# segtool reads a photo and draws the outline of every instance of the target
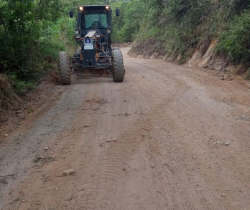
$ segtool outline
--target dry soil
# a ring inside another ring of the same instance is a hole
[[[8,135],[0,144],[0,209],[5,210],[108,210],[250,210],[250,90],[245,84],[236,80],[223,80],[213,75],[209,71],[181,66],[159,60],[148,60],[141,58],[132,58],[127,55],[128,48],[123,48],[126,76],[124,83],[113,83],[110,77],[73,77],[72,86],[56,86],[47,102],[35,111],[34,115],[21,123],[20,127]],[[69,169],[74,169],[66,176],[63,172]]]

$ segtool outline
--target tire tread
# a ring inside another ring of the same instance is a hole
[[[70,85],[71,83],[71,75],[69,61],[69,57],[67,53],[68,52],[63,51],[59,53],[59,65],[60,77],[60,81],[62,85]]]
[[[125,73],[123,58],[121,51],[118,49],[114,49],[113,52],[113,81],[116,82],[123,82]]]

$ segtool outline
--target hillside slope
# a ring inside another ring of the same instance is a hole
[[[133,0],[129,2],[119,2],[114,4],[122,8],[122,15],[119,20],[115,21],[115,29],[114,39],[118,42],[134,41],[132,53],[140,54],[146,57],[157,56],[164,57],[169,60],[177,60],[180,64],[188,62],[192,65],[197,64],[204,67],[208,67],[219,70],[227,70],[232,69],[231,66],[240,65],[237,69],[237,72],[242,73],[246,72],[249,67],[250,27],[250,11],[249,9],[250,1],[236,0],[223,0],[219,1],[215,0],[189,0],[185,1],[181,0]]]

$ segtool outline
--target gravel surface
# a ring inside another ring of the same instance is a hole
[[[248,87],[237,81],[221,80],[206,70],[185,67],[157,60],[148,60],[141,58],[132,58],[127,55],[129,48],[122,48],[125,63],[126,75],[124,83],[113,83],[110,77],[73,77],[72,86],[57,86],[47,102],[36,111],[33,117],[25,119],[16,131],[10,132],[0,147],[0,210],[33,210],[37,209],[80,210],[224,210],[250,210],[250,120],[250,96]]]

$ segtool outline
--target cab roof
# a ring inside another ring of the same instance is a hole
[[[107,10],[106,7],[107,6],[109,6],[110,9],[110,5],[80,5],[86,10]]]

